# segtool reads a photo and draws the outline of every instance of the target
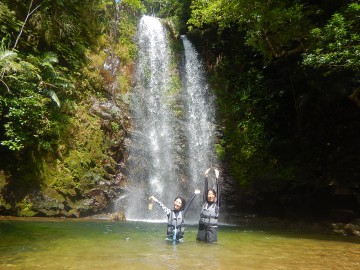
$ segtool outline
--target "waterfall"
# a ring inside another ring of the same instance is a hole
[[[140,20],[138,32],[138,61],[136,67],[135,86],[131,94],[130,105],[132,117],[132,130],[130,143],[127,145],[129,154],[128,163],[128,171],[129,193],[126,199],[126,210],[125,214],[128,219],[140,220],[145,219],[164,219],[163,211],[147,211],[148,199],[152,194],[172,209],[174,198],[179,195],[188,198],[196,187],[202,188],[202,181],[205,168],[213,162],[212,146],[214,133],[213,128],[214,115],[213,102],[214,98],[210,93],[204,76],[204,72],[195,50],[189,41],[184,37],[182,38],[184,49],[184,59],[182,75],[182,86],[178,92],[171,90],[171,76],[174,76],[171,66],[171,54],[166,30],[157,18],[144,15]],[[175,115],[175,108],[181,108],[182,113]],[[174,100],[177,104],[174,108]],[[122,200],[117,204],[123,204]]]
[[[188,145],[188,159],[190,178],[195,186],[202,187],[202,182],[204,178],[204,173],[207,167],[217,164],[213,149],[214,143],[214,126],[215,120],[214,97],[209,91],[209,87],[207,83],[203,66],[194,47],[186,37],[182,36],[181,38],[183,42],[184,50],[183,85],[184,89],[183,94],[183,98],[185,106],[186,122],[186,133]]]
[[[176,178],[176,169],[174,153],[174,149],[176,138],[174,123],[174,116],[168,105],[170,101],[171,96],[169,92],[169,80],[170,76],[169,71],[169,45],[167,39],[166,31],[158,19],[148,16],[143,16],[139,25],[138,43],[139,47],[137,68],[135,77],[136,87],[133,89],[130,107],[132,115],[133,131],[129,148],[129,174],[128,178],[131,183],[131,193],[128,197],[128,203],[126,217],[134,219],[142,219],[147,216],[146,209],[149,196],[154,195],[165,202],[170,203],[163,198],[164,190],[168,194],[175,194],[178,190]]]

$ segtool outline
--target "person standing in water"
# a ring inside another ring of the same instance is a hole
[[[204,204],[201,210],[197,238],[198,241],[212,243],[217,241],[217,224],[219,215],[220,197],[220,187],[218,181],[219,176],[219,172],[215,167],[214,169],[216,181],[214,188],[208,189],[208,174],[211,168],[210,168],[205,171],[205,181],[203,198],[204,200]]]
[[[166,240],[174,241],[183,242],[184,233],[185,229],[185,216],[192,202],[196,195],[201,192],[197,188],[190,199],[188,205],[183,198],[179,196],[175,199],[174,204],[174,209],[172,210],[166,207],[163,203],[153,196],[148,199],[155,202],[164,210],[168,218],[167,229],[167,235]]]

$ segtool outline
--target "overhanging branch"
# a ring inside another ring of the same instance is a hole
[[[33,4],[33,0],[31,0],[31,1],[27,15],[24,21],[20,31],[18,35],[14,45],[12,49],[13,50],[15,49],[19,40],[21,35],[22,35],[23,30],[27,21],[34,11],[35,12],[41,5],[41,4],[37,6],[32,10],[31,9]]]

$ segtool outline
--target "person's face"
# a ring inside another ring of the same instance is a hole
[[[176,210],[180,210],[182,205],[182,202],[180,198],[177,198],[174,202],[174,209]]]
[[[214,202],[216,197],[214,193],[212,193],[214,192],[210,190],[209,192],[208,190],[207,198],[208,202]]]

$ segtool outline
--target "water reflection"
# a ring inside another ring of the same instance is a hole
[[[111,222],[104,220],[40,220],[32,221],[26,220],[0,220],[0,269],[84,269],[88,270],[97,269],[248,269],[360,269],[360,239],[324,235],[302,234],[303,233],[292,234],[284,232],[248,231],[236,226],[220,226],[219,231],[219,242],[215,244],[199,243],[195,241],[197,229],[195,225],[187,226],[184,243],[174,244],[165,240],[166,223],[128,222],[127,223]]]

